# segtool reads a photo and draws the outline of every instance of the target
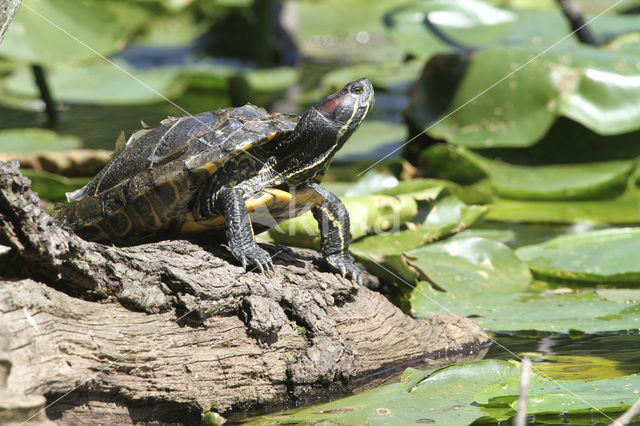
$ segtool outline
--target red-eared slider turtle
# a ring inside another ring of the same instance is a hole
[[[225,231],[232,254],[247,268],[273,269],[270,255],[256,244],[253,234],[274,226],[284,220],[311,210],[320,227],[322,255],[334,269],[359,281],[359,271],[348,251],[349,233],[349,218],[347,210],[338,198],[319,184],[333,157],[359,125],[375,101],[370,81],[364,78],[349,83],[341,90],[325,98],[301,117],[272,113],[251,105],[164,120],[159,128],[139,130],[128,141],[125,148],[86,186],[67,195],[70,205],[58,210],[55,215],[58,222],[89,240],[127,245],[184,234],[191,234],[217,229]]]

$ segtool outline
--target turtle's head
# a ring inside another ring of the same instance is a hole
[[[370,82],[366,77],[361,79],[348,83],[343,89],[327,97],[311,109],[319,113],[325,119],[322,125],[331,127],[336,138],[334,143],[341,146],[352,133],[361,123],[369,110],[374,104],[374,92]]]

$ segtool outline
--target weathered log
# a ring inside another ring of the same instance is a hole
[[[8,377],[11,371],[12,364],[11,359],[8,353],[10,340],[10,336],[8,330],[4,328],[0,330],[0,424],[4,426],[18,426],[28,421],[30,426],[51,426],[55,424],[46,418],[44,407],[46,403],[46,399],[41,395],[26,395],[19,393],[15,393],[7,389]]]
[[[54,224],[14,162],[0,163],[0,244],[11,249],[0,254],[0,275],[14,280],[0,281],[0,327],[10,331],[13,371],[7,387],[17,393],[46,395],[49,406],[46,412],[54,421],[115,424],[156,421],[196,422],[203,408],[214,402],[220,414],[242,409],[279,405],[341,389],[356,377],[364,377],[401,363],[478,348],[488,343],[488,336],[470,320],[451,315],[437,315],[424,320],[411,319],[377,293],[327,271],[321,258],[314,251],[263,245],[273,256],[277,276],[267,277],[241,268],[223,246],[185,241],[163,241],[124,249],[88,242]]]

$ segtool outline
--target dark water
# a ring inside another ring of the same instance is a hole
[[[640,374],[640,334],[624,334],[615,334],[586,335],[575,337],[564,335],[551,335],[535,339],[505,335],[493,335],[492,337],[495,341],[485,358],[509,360],[519,359],[519,355],[526,352],[534,352],[546,355],[577,356],[593,356],[616,362],[615,368],[621,375]],[[530,418],[528,424],[535,425],[563,425],[572,424],[595,425],[607,425],[611,423],[611,419],[599,414],[594,413],[582,415],[558,415]],[[623,413],[609,413],[610,417],[614,419]],[[636,426],[640,426],[640,419],[629,424]],[[511,420],[500,424],[511,425]]]
[[[69,105],[62,105],[60,109],[60,122],[53,126],[47,125],[45,113],[37,111],[26,111],[0,106],[0,129],[5,129],[27,127],[41,127],[50,128],[61,134],[69,134],[79,136],[83,141],[84,147],[95,149],[113,149],[116,140],[122,130],[128,136],[134,131],[141,128],[141,120],[153,127],[157,126],[161,120],[169,116],[177,116],[186,115],[183,110],[194,113],[222,108],[228,106],[228,100],[226,96],[222,95],[198,93],[188,93],[174,102],[182,108],[182,110],[168,103],[162,103],[149,105],[127,106]]]
[[[500,359],[517,359],[515,355],[525,352],[535,352],[547,355],[586,356],[595,356],[618,362],[617,368],[626,375],[640,373],[640,334],[634,333],[585,335],[574,337],[563,335],[551,335],[539,338],[529,338],[505,335],[493,335],[492,337],[497,343],[493,344],[485,358]]]

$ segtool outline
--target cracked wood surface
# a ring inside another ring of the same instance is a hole
[[[420,321],[406,316],[381,295],[328,271],[318,252],[263,244],[273,257],[277,275],[271,278],[241,270],[224,246],[178,240],[121,248],[87,242],[54,224],[14,162],[0,163],[0,245],[11,248],[0,251],[0,304],[0,326],[9,330],[11,338],[9,353],[14,365],[7,388],[17,393],[46,395],[48,403],[73,390],[46,411],[52,419],[66,423],[197,422],[203,408],[214,401],[220,413],[260,407],[270,407],[325,395],[376,372],[435,354],[453,354],[460,350],[476,348],[488,342],[488,336],[470,320],[451,315],[439,315]]]

